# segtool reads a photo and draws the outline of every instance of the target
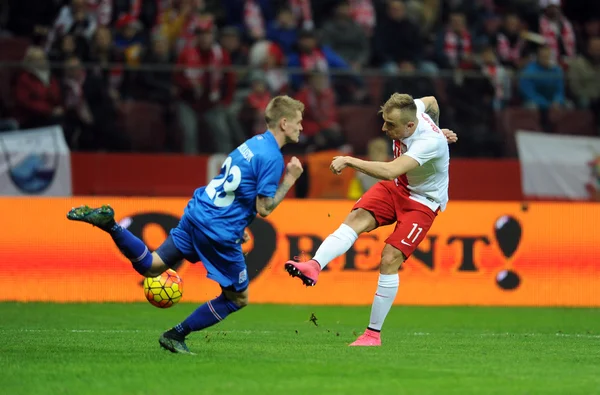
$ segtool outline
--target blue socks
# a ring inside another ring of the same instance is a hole
[[[220,296],[202,305],[198,308],[188,317],[174,328],[179,335],[186,336],[191,332],[201,330],[216,324],[224,319],[230,314],[241,309],[236,304],[226,298],[223,292]]]
[[[143,275],[152,267],[152,255],[145,244],[138,238],[131,233],[131,232],[117,224],[112,226],[108,232],[112,237],[115,243],[120,250],[132,263],[134,268],[139,274]]]

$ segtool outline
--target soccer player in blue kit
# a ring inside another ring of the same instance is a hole
[[[218,297],[202,305],[183,321],[160,336],[159,343],[164,348],[175,353],[190,353],[184,339],[192,332],[212,326],[248,304],[248,276],[241,244],[249,239],[245,230],[258,213],[265,218],[276,208],[303,172],[301,162],[294,156],[285,167],[281,148],[288,143],[297,143],[302,129],[302,115],[305,105],[287,96],[277,96],[270,101],[265,112],[267,131],[248,140],[230,153],[222,165],[221,172],[207,185],[197,189],[189,202],[177,227],[172,229],[166,241],[155,251],[150,253],[147,246],[130,232],[115,222],[113,210],[109,205],[94,209],[87,206],[75,207],[66,215],[69,220],[87,222],[109,233],[120,250],[132,262],[134,270],[146,277],[156,277],[184,258],[193,263],[201,260],[207,271],[207,277],[220,284],[222,292]],[[285,169],[283,180],[279,182]]]

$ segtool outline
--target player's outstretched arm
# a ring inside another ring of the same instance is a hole
[[[286,173],[282,181],[276,191],[274,197],[261,196],[257,197],[256,206],[258,214],[265,217],[272,213],[285,197],[290,189],[301,175],[303,171],[302,165],[298,158],[293,157],[287,165],[286,168]]]
[[[349,167],[378,179],[385,180],[393,180],[398,177],[419,166],[419,162],[411,157],[409,156],[403,155],[390,162],[385,162],[367,161],[348,156],[339,156],[335,157],[331,164],[330,168],[335,174],[339,174],[344,168]]]
[[[439,126],[439,121],[440,111],[439,106],[435,97],[433,96],[426,96],[428,97],[423,97],[420,99],[425,105],[425,113],[429,115],[431,119],[435,122],[435,124]]]

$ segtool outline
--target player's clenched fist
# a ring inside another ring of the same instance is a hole
[[[335,174],[340,174],[342,170],[346,168],[348,165],[349,161],[349,157],[345,156],[335,156],[330,166],[331,171]]]
[[[458,136],[452,130],[448,129],[442,129],[442,131],[447,140],[448,143],[454,143],[458,141]]]
[[[291,175],[295,178],[298,179],[301,175],[303,173],[303,169],[302,165],[300,161],[297,157],[292,157],[288,164],[287,165],[287,173]]]

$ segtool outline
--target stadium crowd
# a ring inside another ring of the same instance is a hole
[[[336,149],[379,155],[390,147],[377,139],[357,145],[357,128],[352,129],[344,119],[354,113],[343,109],[365,107],[376,113],[379,104],[394,91],[408,92],[415,97],[435,95],[440,99],[443,126],[454,129],[462,137],[454,152],[462,156],[506,156],[502,140],[508,137],[498,131],[500,114],[509,109],[527,110],[528,117],[534,113],[545,132],[564,133],[555,121],[557,113],[583,114],[591,120],[583,132],[597,136],[600,129],[600,2],[584,0],[484,0],[38,0],[4,0],[0,5],[0,62],[0,80],[4,81],[0,99],[0,130],[27,129],[60,123],[71,149],[89,151],[141,151],[149,144],[136,144],[149,130],[135,130],[143,136],[132,136],[127,119],[158,117],[165,131],[159,150],[192,154],[203,152],[227,153],[246,138],[264,130],[263,110],[273,95],[288,94],[306,103],[302,143],[289,149],[302,153]],[[8,43],[19,38],[17,51],[8,51]]]

